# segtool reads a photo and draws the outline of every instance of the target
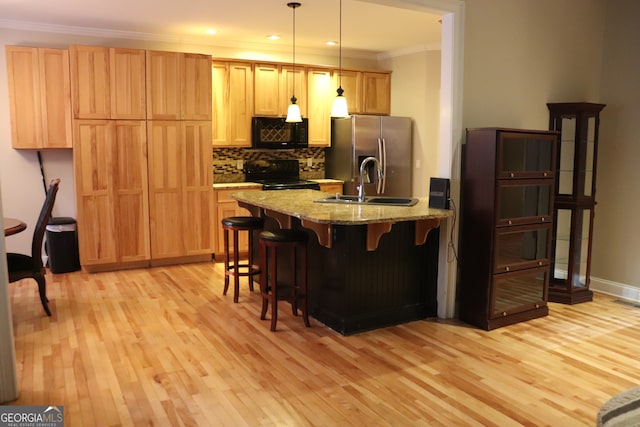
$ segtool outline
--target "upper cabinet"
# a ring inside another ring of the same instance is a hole
[[[72,45],[69,50],[70,58],[72,89],[72,102],[74,118],[79,119],[127,119],[142,120],[146,118],[145,85],[145,50],[109,48],[104,47]]]
[[[222,61],[213,61],[212,72],[212,114],[213,128],[212,137],[214,146],[251,147],[251,129],[253,90],[252,64],[244,62]]]
[[[390,81],[391,77],[389,73],[375,72],[364,72],[362,76],[363,82],[363,97],[362,114],[379,114],[386,115],[390,114]]]
[[[309,146],[324,147],[330,146],[331,142],[331,123],[330,116],[332,104],[334,96],[333,87],[331,76],[331,71],[327,69],[321,69],[309,68],[307,73],[308,81],[309,130],[308,135]]]
[[[307,86],[306,71],[305,67],[300,66],[294,67],[290,65],[284,65],[260,63],[256,63],[254,67],[254,115],[259,116],[272,116],[283,117],[287,115],[287,111],[293,95],[295,95],[303,117],[307,117]]]
[[[350,70],[335,70],[333,74],[334,97],[336,96],[338,87],[341,86],[344,91],[343,95],[347,100],[350,115],[351,114],[363,114],[362,104],[363,106],[363,83],[362,72]]]
[[[211,56],[205,55],[158,51],[146,51],[146,67],[147,119],[152,120],[211,120]]]
[[[10,110],[11,114],[12,148],[41,149],[39,148],[72,148],[71,110],[70,97],[69,60],[67,50],[11,46],[6,46],[6,55]]]

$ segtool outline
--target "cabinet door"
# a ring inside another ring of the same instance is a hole
[[[72,143],[69,67],[68,51],[61,49],[49,49],[14,46],[7,46],[6,51],[8,86],[13,148],[72,148]]]
[[[184,256],[186,252],[183,233],[184,228],[183,221],[187,220],[182,213],[184,204],[182,188],[184,156],[181,125],[180,121],[149,121],[147,125],[148,129],[149,183],[150,234],[151,244],[151,259],[158,259]]]
[[[113,124],[106,120],[75,120],[74,125],[74,136],[75,144],[73,152],[75,180],[77,200],[77,215],[80,261],[82,266],[117,263],[116,240],[115,201],[113,185],[113,167],[114,161],[113,138]]]
[[[182,63],[181,88],[182,101],[181,110],[181,119],[186,120],[211,120],[212,84],[211,71],[212,73],[211,58],[209,55],[185,53],[180,55]]]
[[[40,99],[39,68],[39,57],[37,48],[14,46],[6,46],[6,52],[7,71],[11,117],[12,141],[13,148],[41,148],[43,139],[42,134]]]
[[[501,273],[549,265],[550,257],[551,229],[551,223],[545,225],[531,226],[499,227],[496,231],[494,250],[494,273]]]
[[[74,127],[76,144],[74,148],[74,162],[78,215],[78,228],[81,264],[86,267],[144,261],[150,258],[148,215],[146,137],[145,121],[75,120]]]
[[[39,57],[39,79],[41,110],[41,122],[43,139],[42,148],[72,148],[72,140],[71,96],[69,66],[69,54],[67,50],[61,49],[42,49],[38,49]]]
[[[226,62],[213,61],[212,66],[212,121],[213,125],[212,132],[212,140],[214,146],[225,146],[230,143],[230,125],[228,117],[230,116],[230,90],[229,86],[230,72],[230,64]]]
[[[332,86],[331,74],[329,70],[323,69],[308,69],[308,94],[309,146],[327,147],[331,145],[330,135],[331,127],[330,116],[333,99],[331,88]]]
[[[227,146],[251,147],[251,128],[253,89],[252,67],[250,63],[221,62],[214,61],[212,71],[213,100],[212,104],[213,116],[213,145],[222,147]]]
[[[390,115],[390,81],[391,77],[389,73],[385,73],[363,72],[363,113],[368,114],[375,114]]]
[[[333,194],[342,194],[343,192],[343,184],[331,183],[321,183],[320,186],[320,191],[321,191]]]
[[[187,121],[182,124],[183,158],[185,162],[182,169],[183,173],[183,202],[181,215],[185,218],[183,233],[185,243],[186,255],[212,254],[214,250],[214,238],[213,175],[211,141],[211,121]]]
[[[280,115],[280,111],[279,101],[280,97],[279,88],[279,66],[272,64],[256,64],[254,68],[254,114],[257,116],[276,116]]]
[[[499,226],[509,225],[551,223],[553,219],[553,198],[555,181],[551,179],[543,180],[498,180],[496,199],[496,224]]]
[[[111,110],[111,118],[116,119],[124,119],[141,120],[146,118],[146,95],[145,88],[146,58],[144,50],[134,49],[121,49],[109,48],[110,60],[110,88]]]
[[[337,96],[337,88],[341,85],[344,91],[343,95],[347,100],[349,114],[358,114],[362,113],[362,100],[363,96],[362,91],[363,86],[362,79],[362,72],[346,70],[342,70],[341,74],[339,70],[334,70],[333,75],[333,86],[335,87],[333,97]]]
[[[499,178],[547,178],[555,176],[555,172],[554,167],[555,163],[556,147],[555,143],[558,136],[551,134],[538,134],[507,132],[500,132],[498,139],[498,168],[497,172]]]
[[[106,119],[111,118],[109,48],[73,45],[69,47],[72,89],[72,106],[75,119]]]
[[[238,202],[229,196],[239,190],[232,189],[230,190],[215,190],[216,212],[215,224],[217,229],[216,234],[217,237],[216,242],[215,252],[218,256],[219,261],[224,254],[225,249],[224,242],[224,235],[221,222],[224,218],[236,216],[251,216],[251,213],[247,210],[238,206]],[[240,233],[238,245],[240,253],[246,253],[248,250],[248,240],[247,233]],[[230,252],[233,253],[233,234],[229,233],[229,244]],[[252,191],[243,188],[242,191]]]
[[[180,120],[181,116],[181,83],[180,79],[181,73],[181,58],[180,53],[175,52],[153,51],[147,51],[146,63],[147,119],[152,120]]]
[[[493,319],[503,317],[521,312],[535,309],[546,306],[549,277],[549,271],[548,267],[540,267],[542,268],[531,269],[510,273],[494,275],[491,293],[491,298],[489,318]]]
[[[295,67],[295,71],[292,66],[281,66],[280,83],[279,85],[280,89],[279,116],[286,116],[288,111],[288,107],[291,101],[292,94],[294,94],[297,99],[297,104],[299,105],[302,117],[307,117],[307,86],[306,69],[303,67]]]

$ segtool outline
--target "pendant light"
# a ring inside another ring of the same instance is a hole
[[[347,99],[343,95],[344,91],[341,85],[342,71],[342,0],[340,0],[339,27],[340,27],[339,40],[339,86],[337,90],[337,95],[334,100],[331,112],[331,117],[338,118],[343,118],[349,116],[347,103]]]
[[[295,9],[301,6],[301,4],[297,2],[290,2],[286,5],[293,9],[293,61],[292,65],[293,67],[293,71],[292,75],[293,77],[293,81],[291,103],[288,108],[287,116],[285,122],[302,122],[301,114],[299,106],[296,102],[298,100],[295,96]]]

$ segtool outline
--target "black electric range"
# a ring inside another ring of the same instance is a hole
[[[247,160],[244,165],[245,181],[259,183],[263,185],[263,190],[307,189],[311,189],[320,190],[319,184],[313,181],[300,179],[300,174],[299,161],[294,159],[273,159],[269,160]]]

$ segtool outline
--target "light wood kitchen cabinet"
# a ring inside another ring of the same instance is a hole
[[[150,230],[152,260],[157,260],[202,255],[211,257],[214,248],[213,193],[212,159],[211,150],[211,122],[197,121],[148,121],[148,130]]]
[[[11,116],[12,147],[33,149],[48,148],[72,148],[71,106],[68,51],[61,49],[53,49],[16,46],[6,46],[6,54],[9,100]]]
[[[187,53],[181,53],[181,120],[212,120],[211,99],[212,94],[211,63],[211,55]]]
[[[147,162],[145,121],[83,120],[75,120],[74,125],[74,136],[75,144],[73,152],[77,203],[77,218],[81,264],[88,270],[102,269],[123,264],[145,265],[150,258],[147,181]]]
[[[341,183],[320,183],[320,191],[321,191],[333,194],[343,194],[343,184]]]
[[[79,119],[117,119],[144,120],[146,116],[145,79],[145,51],[137,49],[127,49],[73,45],[69,48],[72,89],[72,102],[74,118]]]
[[[363,95],[362,114],[373,114],[390,115],[390,86],[391,76],[389,73],[369,72],[362,72],[363,86]]]
[[[214,221],[216,228],[216,241],[215,252],[217,260],[222,260],[224,253],[224,239],[223,230],[221,222],[224,218],[236,216],[251,216],[250,212],[243,208],[239,207],[237,201],[229,196],[237,191],[261,191],[262,185],[256,185],[255,187],[250,186],[234,189],[219,189],[214,191],[215,197],[215,217]],[[248,240],[247,233],[239,233],[239,249],[241,253],[248,253]],[[230,232],[230,248],[232,251],[233,245],[233,236]]]
[[[308,82],[308,109],[309,127],[308,136],[309,146],[324,147],[330,146],[331,142],[331,125],[330,116],[334,94],[332,90],[333,84],[332,85],[331,71],[327,69],[312,68],[308,68],[307,72]]]
[[[253,79],[251,63],[241,62],[213,61],[212,70],[212,107],[213,129],[212,133],[213,145],[217,147],[251,147],[251,121],[253,113]]]
[[[146,62],[145,51],[138,49],[131,49],[109,48],[110,82],[110,91],[111,111],[110,118],[115,119],[120,119],[143,120],[146,118],[145,67]]]
[[[348,108],[350,114],[361,114],[362,112],[363,85],[362,72],[358,71],[348,70],[343,69],[341,74],[339,70],[333,70],[333,82],[332,84],[334,88],[333,97],[337,96],[337,88],[341,85],[344,91],[343,95],[347,100]],[[342,73],[342,79],[339,78]]]
[[[259,116],[276,116],[280,115],[280,108],[279,104],[280,96],[280,70],[278,65],[272,64],[256,63],[254,66],[254,115]]]
[[[206,55],[161,51],[146,51],[146,84],[147,116],[148,120],[211,120],[211,57]]]
[[[287,110],[294,92],[303,117],[307,117],[307,80],[305,67],[288,65],[271,64],[257,63],[254,68],[254,114],[257,116],[266,116],[283,117],[287,115]]]

